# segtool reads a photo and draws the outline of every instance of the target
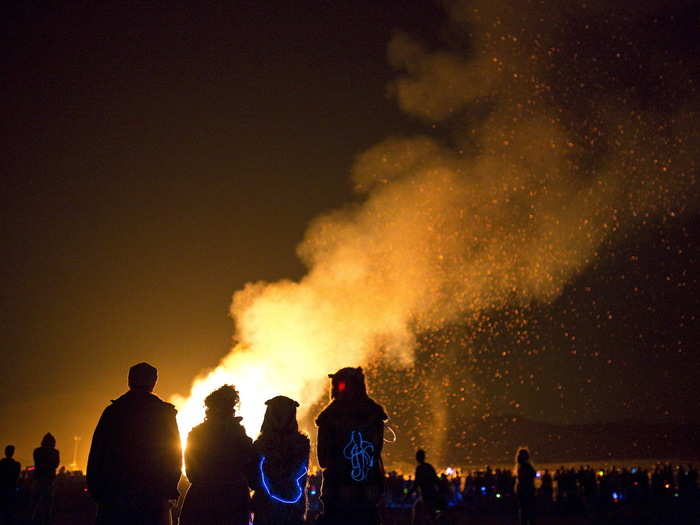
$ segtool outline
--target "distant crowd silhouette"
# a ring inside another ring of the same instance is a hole
[[[33,453],[34,466],[24,471],[14,458],[15,447],[9,444],[0,463],[0,525],[27,523],[47,525],[53,522],[57,490],[77,508],[84,494],[97,503],[97,513],[79,522],[100,525],[172,525],[174,520],[181,525],[270,525],[378,525],[386,512],[409,512],[412,525],[459,523],[454,512],[503,513],[518,511],[521,525],[534,525],[537,513],[590,516],[615,504],[652,502],[666,505],[677,502],[697,513],[698,471],[692,467],[659,466],[651,472],[642,468],[598,470],[587,468],[536,471],[527,448],[518,448],[514,468],[460,473],[451,469],[440,474],[427,460],[425,450],[417,450],[414,477],[384,472],[382,453],[387,415],[382,407],[368,396],[363,368],[344,368],[330,375],[330,402],[317,417],[317,456],[320,472],[309,471],[310,439],[297,427],[297,401],[280,395],[267,400],[263,423],[256,441],[247,436],[236,411],[240,396],[233,385],[224,385],[205,397],[206,419],[189,433],[183,463],[175,407],[152,394],[158,377],[156,368],[144,362],[131,367],[128,374],[129,390],[105,408],[94,431],[85,477],[62,469],[55,438],[48,432]],[[190,485],[182,491],[183,471]],[[19,508],[29,509],[22,517]]]
[[[60,454],[56,447],[56,441],[52,433],[46,433],[42,439],[40,445],[33,452],[34,464],[31,471],[32,475],[30,511],[32,523],[38,525],[48,525],[52,519],[54,500],[54,482],[60,462]],[[15,447],[9,444],[5,449],[5,456],[0,462],[0,525],[7,524],[14,524],[17,519],[18,496],[17,487],[21,472],[21,464],[14,459]]]

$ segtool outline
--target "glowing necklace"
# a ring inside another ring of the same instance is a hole
[[[259,464],[259,468],[262,484],[267,494],[273,499],[284,504],[296,504],[301,498],[304,491],[300,484],[300,480],[306,475],[308,471],[306,465],[302,463],[300,474],[295,479],[296,490],[298,491],[297,496],[293,499],[288,500],[275,495],[271,491],[266,480],[263,467],[266,458],[262,455]]]

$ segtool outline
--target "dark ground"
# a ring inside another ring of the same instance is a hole
[[[588,518],[578,515],[551,515],[538,517],[537,524],[542,525],[586,525],[590,524],[629,525],[696,524],[700,523],[700,515],[697,504],[692,511],[685,509],[679,505],[665,508],[656,508],[649,505],[623,505],[603,514]],[[450,511],[443,525],[475,525],[518,524],[517,515],[513,513],[505,514],[483,514],[465,513],[462,509]],[[81,507],[57,513],[56,518],[53,525],[92,525],[94,521],[94,507],[88,504]],[[409,525],[411,521],[410,510],[401,509],[388,512],[384,516],[383,525]]]

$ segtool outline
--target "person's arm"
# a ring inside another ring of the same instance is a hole
[[[308,471],[309,464],[310,452],[310,443],[309,439],[305,436],[304,437],[304,453],[303,455],[304,459],[304,463]]]
[[[169,411],[165,427],[165,465],[164,480],[165,484],[164,488],[168,499],[176,499],[179,497],[178,484],[181,476],[182,458],[182,454],[181,441],[176,418],[177,413],[175,409],[169,406]]]
[[[416,466],[416,468],[414,472],[414,478],[411,483],[408,491],[406,495],[406,499],[407,498],[417,493],[418,488],[419,466]]]
[[[250,489],[255,490],[260,490],[260,485],[258,473],[258,468],[260,457],[255,448],[251,438],[245,435],[243,449],[244,447],[244,460],[243,471]]]
[[[101,416],[95,429],[92,440],[88,458],[86,477],[87,485],[89,493],[94,499],[99,501],[103,495],[106,482],[106,470],[105,465],[108,452],[109,426],[109,415],[106,409]]]
[[[199,471],[198,458],[198,442],[195,431],[191,431],[188,435],[184,458],[184,466],[185,474],[190,483],[194,483],[198,476]]]
[[[384,422],[385,421],[381,420],[378,423],[378,441],[377,448],[376,452],[377,456],[381,455],[382,449],[383,451],[384,437]]]
[[[317,458],[320,467],[324,469],[329,467],[331,463],[332,449],[331,451],[332,443],[332,434],[328,424],[322,424],[318,426],[317,441]]]

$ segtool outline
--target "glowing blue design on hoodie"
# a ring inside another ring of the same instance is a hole
[[[374,466],[374,446],[371,442],[363,440],[361,431],[352,431],[350,439],[343,451],[344,457],[350,461],[352,469],[351,476],[354,481],[360,482],[366,480],[370,469]]]
[[[262,455],[259,464],[259,469],[261,478],[261,482],[266,493],[273,499],[284,504],[295,504],[300,500],[304,492],[304,488],[301,486],[300,481],[308,472],[305,462],[301,465],[301,469],[299,473],[295,478],[294,482],[296,487],[297,493],[296,497],[291,499],[284,499],[272,493],[266,480],[263,467],[266,458]]]

